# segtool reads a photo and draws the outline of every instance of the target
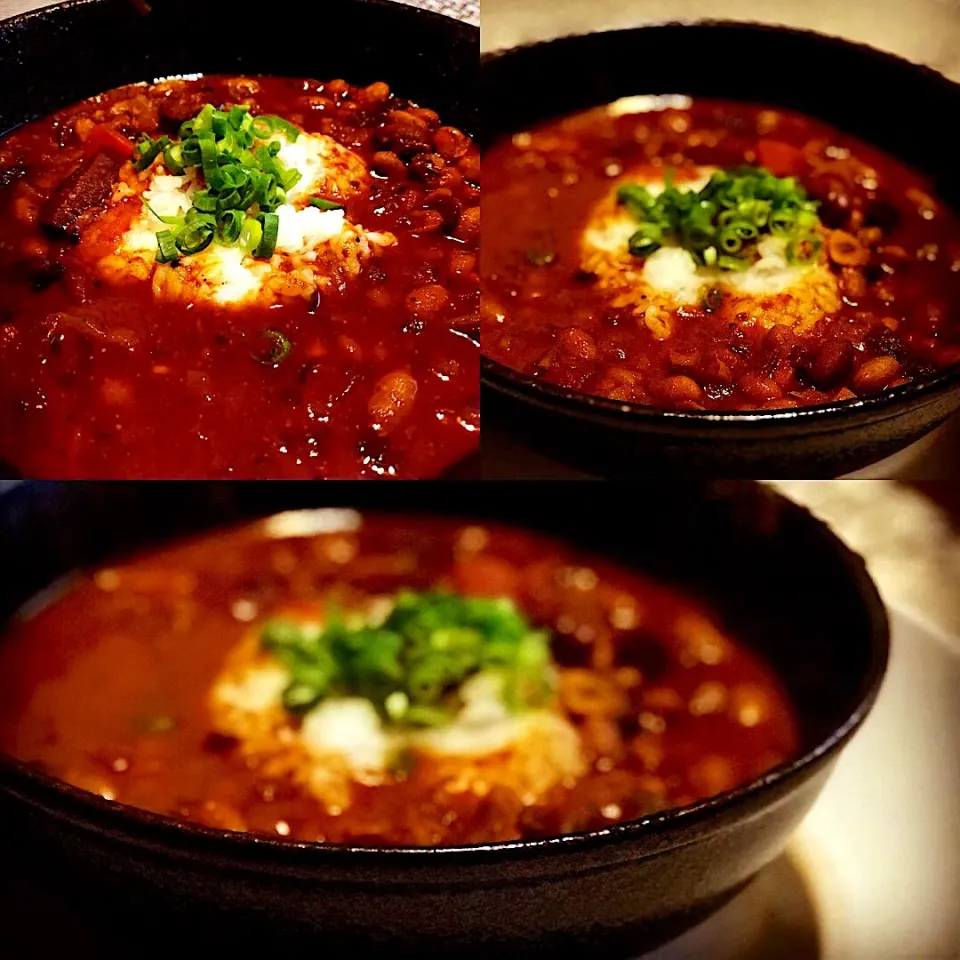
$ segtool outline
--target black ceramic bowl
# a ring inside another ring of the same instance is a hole
[[[468,505],[440,506],[428,484],[398,485],[376,491],[367,485],[234,484],[206,483],[43,484],[22,484],[0,499],[2,554],[18,558],[0,583],[0,623],[36,592],[70,570],[152,542],[253,515],[309,505],[452,513],[507,521],[555,534],[694,590],[712,601],[731,630],[769,659],[788,688],[801,718],[801,757],[730,793],[640,821],[561,838],[446,849],[355,849],[272,840],[190,826],[106,801],[34,771],[9,757],[0,758],[0,797],[7,797],[15,837],[4,845],[9,870],[12,843],[45,879],[93,902],[90,915],[135,925],[132,946],[171,942],[192,919],[191,944],[206,930],[219,946],[242,931],[243,944],[305,941],[337,958],[351,951],[386,957],[564,956],[607,958],[635,956],[709,916],[777,855],[821,789],[838,755],[869,711],[880,686],[889,648],[884,609],[860,559],[804,510],[758,484],[641,484],[569,513],[535,487],[512,484],[508,497],[495,483],[478,486]]]
[[[341,0],[329,5],[297,0],[257,8],[182,0],[149,0],[150,13],[144,16],[134,0],[71,0],[0,22],[0,133],[122,84],[193,73],[257,74],[327,78],[341,77],[359,86],[382,80],[400,95],[436,110],[445,121],[474,136],[478,128],[477,92],[479,29],[457,20],[390,0]],[[479,454],[450,469],[451,480],[479,476]],[[15,466],[0,463],[0,476],[16,476]]]
[[[945,119],[960,113],[960,87],[933,71],[863,45],[784,27],[709,21],[571,36],[484,55],[481,62],[481,147],[539,121],[637,94],[679,93],[777,105],[817,117],[884,150],[934,178],[940,198],[960,210],[960,194],[951,150],[944,150],[941,133]],[[736,412],[670,412],[593,397],[543,383],[484,358],[482,372],[484,417],[540,453],[594,475],[633,477],[692,471],[705,477],[802,478],[835,477],[881,460],[930,432],[960,407],[960,366],[932,379],[905,385],[876,396],[806,409]],[[766,64],[761,73],[731,64]]]

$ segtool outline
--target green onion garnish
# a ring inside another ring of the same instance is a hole
[[[262,226],[262,235],[259,243],[253,252],[254,257],[261,259],[268,259],[272,256],[276,246],[279,227],[279,218],[277,213],[261,213],[258,218]]]
[[[265,622],[260,643],[283,663],[292,677],[283,697],[289,711],[302,714],[327,697],[358,696],[370,699],[387,722],[408,726],[436,726],[448,722],[457,710],[460,685],[476,673],[495,673],[502,678],[506,705],[514,711],[542,705],[553,692],[548,632],[534,629],[511,600],[470,597],[436,591],[421,593],[403,589],[395,595],[393,610],[380,625],[355,624],[330,611],[322,628],[283,619]]]
[[[257,359],[268,365],[276,366],[288,355],[292,347],[290,340],[279,330],[272,328],[263,332],[263,337],[270,342],[269,349],[263,354],[256,355]]]
[[[176,263],[179,259],[180,254],[177,246],[175,234],[170,230],[162,230],[157,233],[158,249],[156,260],[160,263]]]
[[[234,106],[227,112],[207,103],[195,117],[180,124],[179,139],[144,137],[134,152],[133,162],[138,172],[147,169],[161,154],[165,168],[173,175],[185,175],[199,167],[205,186],[193,193],[193,205],[184,217],[158,217],[169,228],[158,235],[157,261],[175,263],[181,256],[200,252],[213,242],[225,245],[240,244],[245,252],[259,259],[270,259],[275,249],[279,226],[276,209],[287,201],[287,192],[303,179],[301,172],[285,166],[277,157],[282,147],[280,136],[293,143],[301,133],[295,125],[276,115],[253,117],[247,106]],[[322,209],[342,209],[342,204],[316,199],[310,202]]]
[[[154,140],[145,136],[137,146],[134,158],[134,163],[136,171],[142,171],[151,165],[159,154],[164,151],[169,142],[169,138],[164,136]]]
[[[344,209],[344,204],[317,197],[314,197],[309,200],[309,205],[313,206],[323,211],[334,210],[340,210]]]
[[[740,167],[732,170],[716,172],[701,190],[682,190],[673,185],[673,170],[668,170],[663,191],[657,197],[641,184],[628,183],[618,188],[617,199],[638,222],[638,228],[628,240],[629,252],[636,257],[648,257],[666,243],[687,249],[698,264],[725,270],[746,270],[756,257],[756,243],[767,234],[787,239],[786,257],[791,264],[809,263],[817,257],[820,249],[818,203],[810,199],[794,177],[778,178],[762,168]]]

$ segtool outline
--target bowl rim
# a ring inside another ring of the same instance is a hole
[[[457,25],[472,33],[479,35],[480,29],[476,25],[444,13],[413,5],[402,0],[347,0],[347,2],[375,8],[395,10],[398,6],[409,16],[444,24],[449,28],[451,24]],[[39,19],[45,16],[55,15],[59,12],[87,6],[114,4],[118,6],[124,0],[57,0],[53,2],[0,19],[0,30],[13,25],[18,26],[35,18]]]
[[[16,781],[21,781],[31,792],[26,801],[62,818],[75,810],[84,827],[102,831],[119,831],[125,843],[150,844],[147,835],[162,844],[165,840],[213,849],[216,856],[254,857],[265,854],[292,866],[333,865],[371,861],[397,867],[456,866],[560,856],[672,833],[726,812],[785,783],[803,778],[821,762],[845,746],[873,708],[885,676],[890,654],[890,625],[883,599],[862,558],[811,510],[769,487],[754,484],[805,524],[818,528],[825,548],[831,550],[847,571],[866,617],[868,666],[857,682],[850,713],[832,731],[800,755],[739,786],[682,807],[670,808],[640,819],[613,824],[604,828],[541,838],[450,846],[362,846],[282,839],[264,835],[206,827],[103,798],[45,772],[0,750],[0,790],[22,797]],[[666,843],[666,848],[685,845],[695,837]],[[90,824],[90,814],[96,815],[98,823]],[[49,809],[59,803],[68,809]]]
[[[876,415],[875,419],[891,419],[902,411],[893,408],[913,402],[930,403],[946,393],[960,389],[960,361],[940,372],[876,394],[804,407],[755,410],[678,410],[633,402],[624,402],[547,383],[492,359],[481,351],[481,384],[497,391],[583,418],[602,417],[613,424],[627,427],[654,424],[671,425],[725,424],[729,426],[809,424],[842,426],[844,419],[856,414]],[[931,67],[860,41],[811,29],[775,23],[708,17],[656,19],[636,26],[594,31],[577,31],[482,52],[480,58],[481,80],[485,66],[506,58],[521,56],[555,45],[602,39],[606,36],[640,35],[652,30],[687,27],[750,30],[760,35],[774,33],[808,39],[819,44],[824,41],[864,53],[893,67],[906,68],[949,91],[960,101],[960,84]]]

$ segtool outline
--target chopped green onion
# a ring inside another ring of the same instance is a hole
[[[818,203],[810,199],[795,178],[778,178],[761,168],[744,166],[714,173],[700,190],[685,190],[675,187],[672,168],[666,172],[664,190],[655,197],[644,185],[632,183],[622,184],[617,191],[617,199],[638,223],[638,229],[629,237],[628,248],[633,256],[647,257],[665,244],[677,245],[687,250],[698,264],[725,270],[746,270],[756,257],[756,243],[766,234],[784,238],[789,246],[791,262],[804,263],[816,257],[822,244],[811,243],[819,231]]]
[[[163,136],[156,140],[146,137],[137,145],[134,164],[136,170],[140,171],[144,170],[151,165],[160,153],[164,151],[166,147],[170,142],[168,136]]]
[[[271,137],[274,131],[270,120],[266,117],[256,117],[252,119],[251,131],[257,139],[265,140]]]
[[[386,723],[403,727],[434,727],[449,723],[462,706],[461,684],[480,672],[497,679],[506,708],[516,711],[544,706],[555,691],[547,632],[534,629],[509,599],[468,597],[450,593],[401,590],[395,595],[393,607],[386,619],[375,625],[351,616],[350,621],[328,606],[323,626],[287,620],[270,620],[261,627],[261,646],[279,660],[291,677],[283,696],[287,710],[302,714],[326,698],[357,696],[369,699]],[[289,341],[278,331],[266,331],[284,351]]]
[[[207,102],[196,116],[180,124],[178,142],[165,136],[157,139],[145,137],[135,150],[133,161],[138,170],[145,170],[162,153],[165,167],[172,175],[191,175],[191,168],[201,168],[204,184],[193,192],[192,205],[184,216],[158,217],[168,228],[158,240],[158,261],[175,263],[180,256],[198,253],[213,242],[226,245],[240,244],[244,252],[260,259],[269,259],[275,250],[279,229],[278,207],[286,202],[287,192],[303,179],[301,171],[287,167],[277,158],[283,146],[280,136],[291,142],[297,139],[301,131],[293,124],[279,116],[253,117],[248,106],[238,105],[224,111]],[[324,209],[342,209],[342,204],[318,200],[313,204]],[[266,141],[255,146],[255,140]]]
[[[215,211],[217,207],[217,198],[209,191],[205,190],[195,191],[193,198],[193,205],[198,211],[211,213]]]
[[[238,209],[229,209],[220,216],[217,223],[217,239],[221,244],[229,246],[235,244],[239,239],[245,215]]]
[[[323,211],[332,210],[340,210],[344,209],[344,205],[341,203],[317,197],[311,197],[308,204],[317,208]]]
[[[178,261],[180,254],[177,246],[175,234],[170,230],[162,230],[157,233],[158,251],[156,258],[158,263],[174,263]]]
[[[199,143],[201,164],[205,181],[209,189],[219,190],[222,183],[220,175],[216,148],[214,142],[209,140],[200,140]]]
[[[235,131],[243,128],[245,119],[249,116],[249,106],[243,105],[236,105],[231,110],[228,116],[228,121]]]
[[[259,246],[261,240],[263,229],[259,220],[253,217],[247,216],[244,220],[238,240],[239,244],[246,252],[251,253]]]
[[[258,218],[262,226],[262,238],[253,252],[253,256],[258,259],[268,259],[272,256],[276,246],[279,228],[279,216],[275,213],[261,213]]]
[[[276,329],[269,329],[263,332],[263,337],[271,342],[268,353],[263,358],[263,362],[267,363],[274,366],[280,363],[289,353],[292,347],[290,340],[280,331]]]
[[[274,115],[271,115],[261,118],[270,124],[273,132],[278,132],[284,135],[290,142],[294,142],[298,139],[300,131],[296,126],[283,118]]]
[[[176,175],[184,174],[185,166],[182,153],[182,145],[177,143],[171,143],[164,149],[164,165],[171,174]]]
[[[177,248],[185,255],[195,254],[202,251],[212,242],[215,230],[206,222],[196,222],[186,226],[176,240]]]

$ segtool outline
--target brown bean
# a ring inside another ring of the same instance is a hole
[[[433,129],[439,126],[440,120],[439,115],[434,111],[427,108],[419,107],[411,107],[409,113],[425,124],[428,128]]]
[[[769,330],[765,336],[763,345],[765,350],[773,357],[785,357],[796,344],[797,336],[787,324],[776,324]]]
[[[373,104],[382,103],[388,99],[390,95],[390,89],[389,85],[381,81],[377,81],[367,86],[364,90],[364,97],[368,104]]]
[[[851,343],[847,341],[829,341],[821,346],[814,355],[812,362],[806,370],[807,378],[813,385],[820,389],[827,389],[838,384],[848,376],[854,364],[855,352]]]
[[[368,409],[373,429],[383,436],[391,431],[411,413],[418,388],[417,380],[403,369],[384,375],[376,384],[368,404]]]
[[[423,203],[424,207],[440,214],[442,219],[442,224],[445,230],[450,231],[455,229],[460,217],[462,205],[453,195],[451,189],[441,188],[432,192],[426,196]]]
[[[334,79],[323,86],[321,90],[329,96],[339,99],[345,95],[349,89],[349,84],[345,81],[341,79]]]
[[[782,394],[780,387],[772,380],[754,371],[749,371],[740,378],[737,383],[738,389],[752,400],[759,402],[780,398]]]
[[[405,178],[407,171],[406,164],[395,153],[388,151],[377,151],[373,157],[372,168],[374,172],[383,176],[399,179]]]
[[[852,388],[859,392],[869,392],[880,390],[896,378],[901,369],[901,365],[893,356],[883,356],[870,359],[864,362],[855,373],[852,379]]]
[[[460,277],[473,273],[476,267],[476,259],[475,255],[464,251],[456,250],[449,256],[449,269],[451,274],[455,276]]]
[[[436,149],[446,160],[456,160],[464,156],[470,148],[471,142],[469,137],[455,127],[444,126],[435,131],[434,140]]]
[[[458,168],[465,179],[472,183],[479,183],[481,175],[481,166],[479,153],[472,151],[459,160],[457,164]]]
[[[438,284],[428,284],[414,289],[407,295],[406,304],[408,311],[415,316],[421,318],[434,316],[440,312],[449,300],[449,295],[445,288]]]
[[[595,360],[597,356],[597,349],[594,340],[585,330],[575,327],[571,327],[562,331],[558,339],[561,351],[571,357],[586,360]]]
[[[426,183],[432,187],[436,187],[446,165],[445,159],[437,153],[420,153],[411,160],[407,171],[411,177]]]
[[[662,384],[659,391],[661,395],[668,403],[679,403],[687,401],[698,401],[702,396],[702,389],[692,378],[682,375],[677,375],[666,378]]]
[[[420,210],[411,212],[410,218],[415,230],[419,234],[424,234],[436,232],[444,226],[444,218],[440,212],[433,210]]]
[[[480,217],[481,211],[479,205],[465,209],[461,214],[455,233],[458,238],[464,240],[470,240],[475,238],[480,232]]]

